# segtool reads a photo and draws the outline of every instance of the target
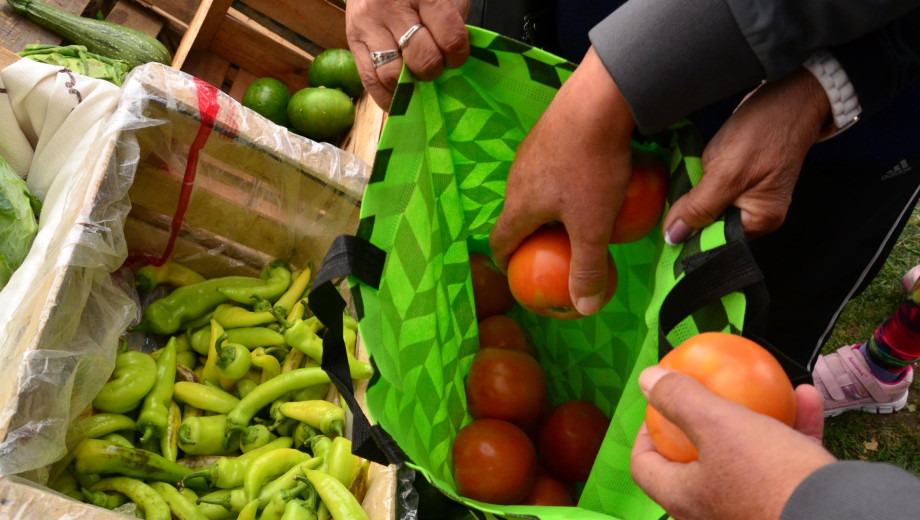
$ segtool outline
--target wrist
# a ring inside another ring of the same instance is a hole
[[[570,79],[563,85],[563,89],[569,87],[567,94],[569,100],[581,114],[589,128],[602,129],[604,138],[609,140],[613,136],[631,135],[637,124],[624,97],[592,46]]]
[[[828,139],[848,129],[858,121],[862,112],[857,94],[844,69],[832,54],[826,51],[818,51],[806,60],[802,65],[822,88],[829,104],[829,122],[820,132],[820,140]]]

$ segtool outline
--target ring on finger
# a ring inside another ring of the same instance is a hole
[[[399,49],[387,49],[389,50],[375,51],[371,51],[370,56],[374,69],[400,58],[401,53]]]
[[[423,27],[423,24],[417,23],[411,27],[399,38],[398,43],[398,47],[401,52],[408,44],[410,39],[419,29]]]

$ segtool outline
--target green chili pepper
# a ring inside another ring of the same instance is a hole
[[[304,501],[295,499],[287,503],[283,514],[279,520],[317,520],[317,516],[312,510],[307,508]]]
[[[207,357],[201,376],[202,383],[210,383],[216,386],[220,384],[217,364],[218,350],[226,340],[226,336],[223,329],[217,321],[211,319],[210,326],[210,332],[209,345]]]
[[[177,489],[169,484],[161,482],[154,482],[149,484],[152,489],[167,503],[171,512],[172,516],[178,520],[207,520],[207,518],[196,506],[195,502],[192,502]]]
[[[319,429],[323,434],[331,436],[343,436],[345,417],[344,410],[339,406],[324,400],[313,400],[311,401],[289,402],[280,405],[280,411],[284,415]]]
[[[242,487],[237,487],[233,489],[221,489],[203,496],[197,500],[199,505],[209,505],[220,506],[220,508],[231,513],[235,516],[250,502],[246,496]]]
[[[259,501],[253,501],[247,504],[240,512],[236,520],[255,520],[258,512],[259,506]]]
[[[299,421],[293,434],[293,446],[296,448],[300,448],[307,445],[311,440],[313,438],[321,434],[318,430],[306,424]]]
[[[172,334],[179,330],[182,324],[196,319],[212,311],[219,305],[228,301],[228,297],[223,295],[219,290],[234,288],[238,290],[261,285],[265,285],[265,281],[253,277],[237,276],[230,276],[206,280],[198,283],[177,288],[170,294],[151,303],[144,311],[143,317],[140,324],[128,330],[148,332],[159,334]]]
[[[238,440],[236,435],[225,438],[228,423],[226,414],[195,417],[186,417],[179,428],[178,443],[183,452],[193,455],[223,455],[231,453],[238,449]]]
[[[259,520],[280,520],[288,503],[296,498],[303,492],[312,487],[308,482],[300,482],[290,489],[281,491],[273,496],[263,510]]]
[[[279,438],[275,435],[264,425],[250,425],[242,430],[240,438],[240,448],[243,453],[247,453],[263,446]]]
[[[135,409],[153,387],[156,382],[156,363],[150,355],[135,351],[120,352],[116,357],[115,368],[109,380],[97,394],[91,404],[96,408],[107,412],[118,413],[124,413]]]
[[[324,457],[324,461],[320,468],[321,470],[339,480],[346,488],[350,488],[361,469],[362,459],[352,453],[352,444],[350,440],[344,437],[335,437]]]
[[[114,491],[122,494],[138,505],[144,512],[146,520],[171,520],[169,505],[148,485],[138,479],[126,477],[108,477],[91,486],[90,491]]]
[[[195,407],[199,409],[221,414],[225,414],[229,412],[239,403],[239,399],[227,392],[219,388],[198,383],[186,382],[180,381],[175,383],[174,388],[174,398],[178,401]]]
[[[139,448],[128,448],[97,439],[87,439],[78,446],[74,453],[74,468],[75,474],[103,474],[116,473],[131,477],[176,483],[191,471],[191,470],[154,453]]]
[[[81,499],[85,502],[100,507],[111,510],[116,508],[126,503],[127,499],[122,493],[107,493],[103,491],[91,491],[85,488],[81,490]]]
[[[260,299],[273,301],[280,297],[290,286],[292,275],[290,270],[284,262],[273,261],[270,265],[274,264],[270,269],[268,278],[264,280],[259,280],[259,284],[244,286],[226,286],[219,288],[218,292],[230,300],[245,304],[254,304]]]
[[[245,397],[239,403],[227,416],[227,424],[229,428],[241,428],[247,426],[257,412],[272,402],[293,391],[310,386],[329,381],[329,376],[320,368],[313,367],[293,370],[278,376],[257,387]],[[224,442],[229,442],[228,436]]]
[[[145,443],[151,439],[157,439],[161,436],[168,426],[169,405],[172,399],[176,372],[176,355],[177,341],[174,336],[167,343],[157,361],[156,382],[152,390],[146,395],[135,427],[141,434],[140,443]]]
[[[274,450],[264,453],[252,461],[244,477],[244,489],[248,498],[253,499],[259,496],[259,492],[265,480],[275,477],[312,458],[309,454],[300,451],[292,448]]]
[[[188,369],[193,369],[197,366],[198,360],[198,355],[194,351],[188,350],[190,351],[180,352],[177,355],[177,371],[179,366],[185,367]]]
[[[249,349],[240,344],[232,343],[225,343],[218,351],[217,366],[217,370],[220,377],[235,381],[243,377],[249,369],[251,364],[251,355]]]
[[[53,490],[77,500],[83,500],[83,495],[81,492],[79,482],[71,471],[65,468],[50,484],[49,487]]]
[[[267,353],[263,347],[259,347],[250,353],[251,365],[256,366],[262,370],[261,384],[277,376],[281,373],[281,367],[277,358]]]
[[[287,353],[281,364],[281,372],[284,373],[302,367],[304,360],[306,359],[306,355],[296,349],[290,349]]]
[[[288,313],[285,317],[286,327],[288,328],[298,321],[303,319],[306,313],[306,299],[301,299],[296,302],[293,307]]]
[[[84,436],[91,439],[100,437],[114,432],[127,430],[134,431],[135,427],[135,421],[124,415],[113,413],[99,413],[78,420],[75,425],[74,430]]]
[[[203,327],[209,327],[210,321],[214,318],[214,313],[215,312],[211,311],[199,317],[182,323],[179,329],[187,332],[193,330],[199,329]]]
[[[205,281],[204,277],[195,271],[180,264],[168,261],[159,266],[149,264],[139,269],[136,275],[135,284],[139,291],[142,295],[147,294],[159,285],[164,283],[177,287],[191,285]]]
[[[276,319],[275,315],[268,311],[255,312],[231,303],[226,303],[220,305],[215,309],[213,319],[226,329],[245,327],[251,327],[274,323]]]
[[[176,402],[171,400],[167,417],[167,427],[160,439],[160,447],[161,455],[168,460],[173,461],[177,461],[178,451],[178,431],[181,425],[182,417],[181,410]]]
[[[306,292],[312,278],[312,265],[293,275],[293,280],[288,288],[285,292],[274,304],[273,309],[276,312],[283,315],[287,315]]]
[[[192,479],[196,477],[201,477],[206,479],[210,485],[225,489],[243,486],[244,476],[253,460],[265,453],[274,450],[291,448],[293,440],[289,437],[280,437],[259,448],[254,449],[238,457],[223,457],[213,464],[207,467],[187,475],[186,479]]]
[[[249,379],[243,378],[237,381],[236,390],[240,399],[244,398],[253,390],[258,386],[258,383]]]
[[[368,520],[368,516],[357,500],[339,480],[331,476],[316,470],[307,470],[303,473],[313,486],[335,520]]]
[[[279,332],[263,327],[245,327],[226,330],[227,338],[227,342],[241,344],[245,346],[250,350],[258,347],[279,346],[285,344],[284,336]],[[206,328],[197,331],[191,335],[190,341],[192,348],[201,355],[207,356],[210,338],[210,329]]]
[[[129,440],[123,436],[116,433],[110,433],[100,437],[98,439],[127,448],[135,448],[134,444]]]
[[[307,401],[320,399],[324,399],[328,393],[331,383],[327,382],[305,388],[291,393],[291,401]],[[307,357],[304,364],[305,367],[319,367],[320,363],[312,358]]]
[[[311,446],[311,451],[314,457],[321,457],[325,464],[325,459],[332,445],[332,439],[324,435],[313,436],[310,442]]]
[[[323,358],[323,347],[322,340],[316,333],[320,324],[314,317],[296,323],[284,333],[285,340],[288,345],[299,350],[311,358],[321,363]],[[344,328],[343,335],[346,346],[346,352],[353,379],[363,379],[369,377],[373,373],[369,364],[357,360],[353,355],[356,344],[356,333],[348,328]],[[362,373],[367,373],[367,377],[355,377],[356,370]]]
[[[286,472],[268,484],[263,486],[258,496],[259,507],[264,508],[269,502],[273,496],[296,485],[297,481],[295,477],[307,470],[311,470],[317,467],[323,459],[313,458],[294,466]]]

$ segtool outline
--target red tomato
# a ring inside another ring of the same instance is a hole
[[[548,471],[539,466],[537,473],[536,480],[531,491],[528,495],[521,503],[523,505],[559,506],[568,507],[573,507],[575,504],[570,491],[566,485],[550,475]]]
[[[507,313],[512,307],[515,302],[509,288],[507,277],[501,272],[488,255],[473,252],[470,256],[470,266],[476,316],[479,320],[495,315]]]
[[[553,474],[561,479],[578,482],[586,481],[594,464],[595,459],[607,432],[610,421],[596,405],[587,401],[571,400],[563,403],[554,408],[542,423],[538,431],[537,446],[542,462]]]
[[[636,241],[644,237],[656,227],[663,215],[667,195],[669,178],[665,166],[653,155],[648,153],[634,152],[632,170],[624,201],[615,221],[610,240],[611,244],[622,244]]]
[[[526,309],[535,313],[560,319],[574,319],[583,317],[574,307],[569,290],[569,279],[571,256],[571,247],[568,235],[564,227],[559,225],[541,227],[526,239],[515,251],[510,258],[508,269],[508,279],[513,296]],[[616,270],[612,257],[608,254],[608,271],[605,303],[612,297],[616,289],[618,279]]]
[[[534,485],[537,467],[536,452],[531,441],[521,429],[508,422],[495,419],[479,419],[465,426],[459,431],[452,447],[453,463],[453,472],[459,495],[483,502],[508,505],[520,503],[528,494]]]
[[[757,412],[770,416],[790,426],[794,425],[796,414],[796,405],[793,386],[778,361],[765,349],[756,343],[741,336],[717,332],[708,332],[691,337],[666,355],[659,364],[663,367],[676,370],[693,377],[714,393]],[[663,417],[649,405],[646,414],[646,421],[651,438],[656,448],[664,457],[676,462],[690,462],[697,459],[697,449],[678,427]]]
[[[530,355],[519,351],[496,349],[485,349],[477,352],[470,367],[466,381],[466,394],[468,410],[473,418],[490,418],[506,420],[522,428],[534,421],[541,411],[546,391],[546,376],[538,362]]]
[[[481,349],[490,348],[513,350],[531,354],[531,348],[526,335],[523,329],[516,321],[509,317],[504,315],[496,315],[486,318],[478,323],[479,339]]]

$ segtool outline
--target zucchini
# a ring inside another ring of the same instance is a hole
[[[157,39],[139,31],[113,23],[75,15],[35,0],[6,0],[15,12],[25,15],[28,19],[41,26],[52,31],[76,44],[85,46],[90,52],[114,59],[123,60],[133,67],[150,62],[171,63],[171,55],[164,45]]]

